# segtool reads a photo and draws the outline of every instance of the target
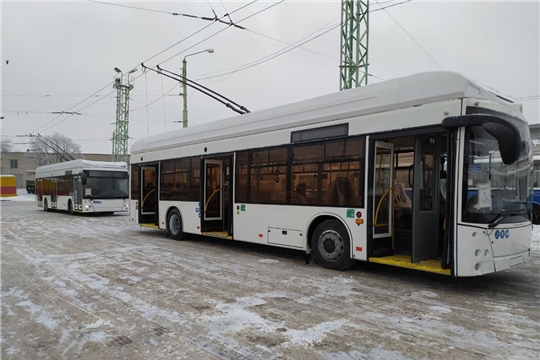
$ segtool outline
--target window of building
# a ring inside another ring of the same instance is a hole
[[[10,168],[18,168],[18,160],[10,160]]]

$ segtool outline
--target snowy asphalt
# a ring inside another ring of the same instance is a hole
[[[37,208],[29,195],[23,195],[1,203],[1,359],[171,359],[430,359],[445,358],[468,359],[538,359],[540,352],[540,230],[534,229],[532,260],[524,266],[478,278],[457,279],[374,264],[358,264],[346,272],[326,270],[315,264],[305,265],[303,253],[257,245],[203,238],[180,242],[164,237],[161,231],[140,228],[128,222],[127,215],[99,216],[70,216],[64,213],[47,213]]]

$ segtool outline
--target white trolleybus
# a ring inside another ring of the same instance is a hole
[[[36,179],[36,200],[38,205],[46,211],[53,210],[64,210],[72,214],[76,212],[83,213],[99,212],[104,213],[127,212],[129,200],[129,177],[127,164],[123,162],[112,162],[92,161],[79,159],[70,161],[37,167],[35,175]]]
[[[131,150],[130,220],[143,226],[159,228],[175,239],[182,239],[190,233],[301,250],[312,253],[318,263],[327,268],[344,270],[356,259],[460,277],[494,273],[529,261],[531,240],[532,156],[529,131],[521,106],[491,92],[459,74],[447,72],[432,72],[418,74],[188,128],[138,140]]]

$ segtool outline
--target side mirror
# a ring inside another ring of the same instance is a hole
[[[466,115],[449,117],[444,119],[442,123],[442,126],[448,129],[466,126],[481,126],[492,136],[497,140],[503,163],[507,165],[510,165],[516,162],[519,158],[521,151],[522,142],[519,131],[514,124],[502,118],[488,114],[468,114]]]
[[[79,175],[81,179],[81,183],[84,185],[86,185],[87,181],[87,177],[84,173],[80,172],[82,173],[79,173]]]
[[[497,140],[503,163],[507,165],[510,165],[516,162],[519,158],[520,153],[521,149],[521,141],[520,137],[512,128],[496,123],[489,122],[481,125],[491,136],[492,136]]]

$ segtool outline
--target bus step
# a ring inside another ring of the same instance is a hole
[[[394,266],[429,272],[442,274],[447,275],[451,275],[451,269],[442,269],[440,260],[427,260],[416,263],[411,263],[411,256],[405,255],[392,255],[394,256],[376,257],[370,257],[368,261],[375,263],[379,263]]]
[[[156,225],[152,223],[141,223],[140,225],[141,227],[145,227],[159,229],[159,226]]]
[[[215,231],[211,232],[203,232],[202,235],[205,236],[220,238],[233,240],[232,239],[232,236],[228,235],[228,232],[226,231]]]

